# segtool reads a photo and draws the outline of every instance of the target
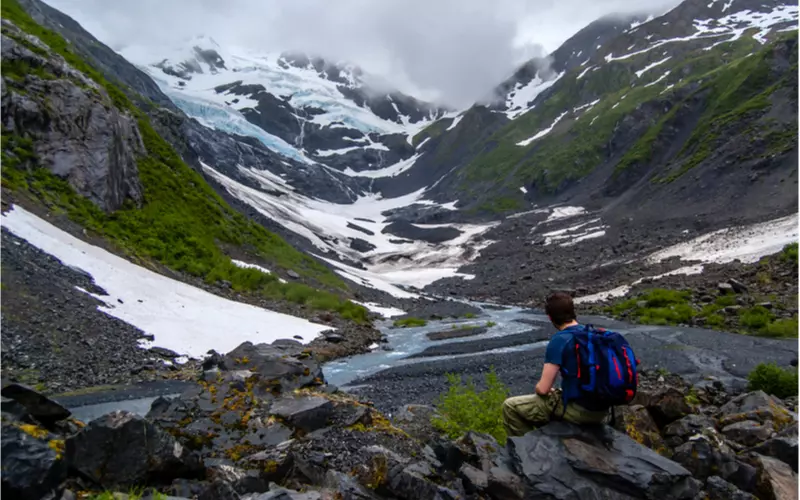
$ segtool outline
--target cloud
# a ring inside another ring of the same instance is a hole
[[[462,108],[482,98],[524,61],[556,49],[559,44],[594,19],[610,13],[660,9],[678,2],[674,0],[540,0],[532,1],[508,0],[344,0],[153,0],[49,0],[50,4],[73,17],[100,40],[117,50],[131,46],[142,46],[157,59],[187,39],[199,34],[210,36],[224,45],[237,45],[268,51],[299,50],[333,59],[350,61],[396,85],[400,90]]]

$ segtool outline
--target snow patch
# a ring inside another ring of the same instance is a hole
[[[670,59],[671,59],[671,55],[659,61],[657,61],[648,65],[644,68],[640,70],[635,72],[637,78],[640,78],[644,73],[653,68],[664,63]]]
[[[555,84],[566,72],[561,72],[553,78],[548,80],[543,80],[538,74],[530,81],[524,85],[517,83],[515,87],[509,94],[506,100],[506,114],[510,119],[514,119],[533,108],[528,106],[537,96]]]
[[[539,132],[533,136],[517,143],[517,146],[523,147],[527,146],[532,142],[548,134],[557,124],[569,111],[565,111],[565,112],[558,116],[551,125],[547,128]]]
[[[105,303],[99,310],[134,326],[155,337],[152,346],[163,347],[191,357],[203,357],[210,348],[222,352],[228,352],[243,342],[263,343],[299,335],[305,344],[330,327],[312,323],[304,319],[229,300],[138,266],[105,250],[82,241],[18,206],[14,207],[2,216],[3,226],[32,245],[57,258],[66,265],[78,268],[90,274],[96,283],[107,292],[108,296],[89,294]]]
[[[660,82],[666,78],[670,73],[670,71],[667,71],[663,74],[657,79],[649,83],[644,86],[645,88],[651,86],[652,86]],[[673,86],[671,84],[665,91]]]
[[[454,130],[463,118],[464,115],[460,115],[453,119],[453,120],[449,127],[444,131]]]

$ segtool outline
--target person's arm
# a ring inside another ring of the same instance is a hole
[[[536,393],[540,395],[547,395],[553,387],[556,377],[560,371],[560,366],[552,363],[544,363],[541,377],[535,388]]]

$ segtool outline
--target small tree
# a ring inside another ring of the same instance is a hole
[[[441,395],[436,406],[441,418],[434,417],[432,421],[433,425],[452,439],[457,438],[469,431],[475,431],[491,435],[501,443],[506,441],[506,433],[502,423],[502,404],[509,394],[508,388],[499,380],[493,366],[485,376],[486,390],[478,391],[470,377],[464,384],[460,375],[452,374],[447,374],[449,387],[447,392]]]

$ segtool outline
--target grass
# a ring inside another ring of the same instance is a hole
[[[713,302],[697,307],[691,304],[691,292],[655,288],[645,291],[639,295],[606,308],[605,312],[614,316],[632,319],[641,324],[668,325],[689,324],[702,317],[706,326],[719,329],[732,328],[738,324],[742,333],[757,336],[783,338],[796,338],[798,334],[798,317],[778,319],[772,311],[759,305],[739,308],[734,317],[723,311],[726,307],[737,305],[736,295],[730,294],[717,296]]]
[[[346,284],[329,269],[291,246],[284,240],[232,209],[213,190],[200,175],[183,162],[173,148],[155,132],[145,114],[133,105],[124,93],[74,53],[67,42],[57,34],[35,23],[14,0],[2,2],[2,17],[11,21],[23,30],[38,37],[54,51],[105,89],[114,105],[136,117],[146,151],[136,162],[145,197],[140,207],[129,201],[114,213],[105,213],[89,200],[75,193],[69,184],[38,164],[32,139],[3,132],[2,143],[2,186],[13,191],[24,191],[56,212],[66,214],[69,218],[110,241],[120,250],[140,263],[157,262],[173,270],[204,279],[208,282],[229,281],[235,291],[259,293],[270,298],[305,305],[313,309],[336,311],[344,318],[360,322],[368,322],[368,310],[341,297],[347,290]],[[306,283],[280,283],[277,276],[235,266],[223,249],[239,247],[257,260],[264,260],[276,268],[296,271]]]
[[[785,246],[782,251],[779,255],[779,259],[783,261],[793,263],[796,267],[798,264],[798,243],[796,242]]]
[[[393,321],[393,326],[405,328],[406,327],[419,327],[427,325],[427,320],[421,318],[413,317],[408,318],[400,319]]]
[[[509,396],[509,391],[499,379],[493,367],[485,377],[486,390],[479,391],[470,378],[463,382],[460,375],[452,374],[447,374],[448,391],[440,396],[436,408],[441,417],[433,417],[432,422],[435,427],[452,439],[457,438],[469,431],[475,431],[491,435],[500,443],[505,443],[506,433],[502,423],[502,403]]]
[[[760,363],[748,376],[748,390],[753,391],[760,390],[773,395],[779,398],[785,398],[798,395],[798,373],[796,369],[789,370],[781,368],[774,363]]]
[[[495,326],[496,326],[497,323],[492,321],[487,321],[485,325],[485,327],[489,328]]]
[[[114,495],[118,492],[105,491],[100,493],[95,494],[85,497],[85,500],[116,500],[117,497]],[[145,488],[141,487],[132,487],[126,494],[128,500],[139,500],[145,495]],[[168,497],[167,495],[153,490],[151,493],[153,500],[164,500]]]

